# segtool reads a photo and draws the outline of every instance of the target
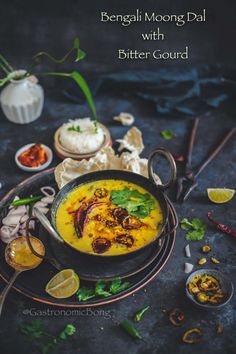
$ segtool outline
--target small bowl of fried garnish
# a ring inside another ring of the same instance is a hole
[[[190,274],[187,279],[185,288],[187,297],[189,298],[191,302],[195,304],[198,308],[207,309],[218,309],[222,307],[228,303],[231,299],[234,291],[233,285],[227,275],[217,270],[213,269],[198,269]]]
[[[42,170],[49,166],[52,161],[53,155],[52,150],[47,146],[43,144],[35,143],[31,143],[24,146],[23,146],[16,152],[15,157],[15,161],[18,167],[23,170],[29,172],[37,172]]]

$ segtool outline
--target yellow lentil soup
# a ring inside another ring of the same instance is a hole
[[[71,191],[61,203],[58,208],[56,216],[56,226],[59,233],[66,243],[70,244],[74,248],[86,253],[107,256],[125,254],[138,249],[151,242],[160,233],[163,223],[163,215],[159,204],[151,194],[141,187],[135,184],[126,181],[118,180],[102,180],[88,183],[78,187]]]

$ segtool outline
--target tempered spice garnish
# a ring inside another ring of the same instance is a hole
[[[216,278],[212,276],[207,274],[201,275],[197,274],[189,283],[188,285],[188,289],[189,293],[193,295],[194,297],[199,303],[204,304],[208,303],[209,304],[216,305],[224,301],[226,294],[223,293],[221,289],[220,283]]]
[[[174,308],[170,313],[169,315],[169,319],[171,323],[175,326],[181,326],[183,324],[185,316],[184,315],[183,311],[178,308]]]
[[[202,340],[203,334],[202,330],[199,328],[193,328],[188,330],[183,334],[183,335],[182,339],[184,343],[191,344],[199,343]]]
[[[218,230],[230,235],[234,237],[236,237],[236,230],[235,230],[230,227],[220,223],[214,219],[213,220],[212,213],[213,212],[208,212],[207,215],[208,219]]]

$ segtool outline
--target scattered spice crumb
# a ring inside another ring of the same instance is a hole
[[[201,265],[202,265],[206,264],[207,260],[206,258],[202,258],[198,260],[198,264]]]
[[[184,320],[185,317],[183,312],[182,310],[178,308],[174,308],[170,313],[169,315],[169,319],[171,323],[175,326],[181,326],[183,324]]]
[[[184,343],[191,344],[199,343],[202,340],[203,334],[202,330],[199,328],[192,328],[188,330],[183,334],[182,339]]]
[[[201,251],[204,253],[209,253],[211,251],[211,247],[209,245],[205,245],[201,247]]]
[[[216,325],[216,333],[218,334],[222,334],[224,330],[224,328],[223,324],[219,323]]]
[[[220,262],[217,258],[213,257],[211,257],[211,262],[215,264],[219,264]]]

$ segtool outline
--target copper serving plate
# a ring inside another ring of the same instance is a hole
[[[126,289],[118,294],[105,298],[99,298],[83,302],[79,302],[76,296],[66,299],[55,299],[51,297],[44,290],[47,283],[50,279],[57,271],[51,264],[45,261],[36,269],[21,275],[16,282],[14,287],[17,291],[30,298],[39,302],[50,305],[76,308],[87,307],[93,307],[114,302],[124,298],[136,292],[152,280],[164,267],[172,252],[175,243],[176,231],[169,232],[177,222],[177,217],[173,206],[167,197],[169,210],[169,214],[166,228],[167,236],[163,239],[163,243],[160,248],[156,249],[157,255],[153,257],[154,251],[146,265],[142,262],[137,265],[140,269],[125,276],[126,280],[130,281],[130,287]],[[5,196],[0,203],[0,222],[5,215],[8,209],[3,207],[13,200],[14,196],[18,194],[21,198],[29,195],[38,193],[40,186],[50,185],[56,188],[54,176],[54,169],[44,171],[29,178],[20,183]],[[0,274],[1,278],[8,281],[12,275],[12,269],[6,263],[3,256],[6,245],[0,241],[0,258],[1,256]],[[92,286],[97,279],[96,276],[94,280],[81,280],[82,285]],[[48,251],[49,245],[46,240],[42,238],[45,244]],[[78,275],[79,273],[79,264],[78,253],[75,254],[78,260]],[[36,235],[41,239],[41,234],[39,233]]]

